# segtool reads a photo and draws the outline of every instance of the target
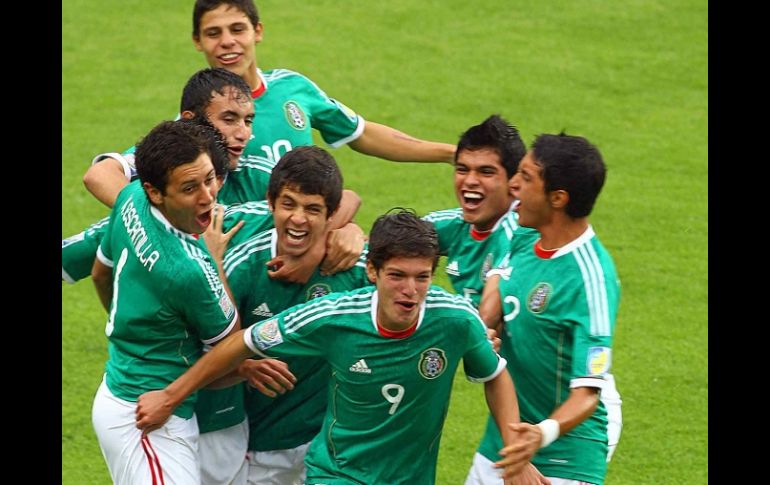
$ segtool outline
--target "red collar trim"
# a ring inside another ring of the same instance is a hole
[[[553,249],[546,249],[542,248],[540,239],[538,239],[535,244],[534,248],[536,255],[543,259],[549,259],[561,248]]]
[[[377,329],[380,334],[386,338],[401,339],[408,337],[414,333],[417,327],[417,320],[413,325],[406,329],[401,331],[392,331],[385,328],[381,326],[377,322]]]
[[[471,227],[471,229],[470,233],[472,238],[478,241],[482,241],[484,240],[491,234],[492,230],[482,231],[478,231],[473,227]]]
[[[262,95],[266,90],[266,84],[263,80],[260,84],[260,86],[251,92],[252,99],[256,99]]]

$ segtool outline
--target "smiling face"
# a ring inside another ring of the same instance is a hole
[[[252,88],[256,88],[256,62],[255,45],[262,40],[262,24],[252,25],[250,20],[246,14],[231,5],[223,4],[202,15],[199,25],[200,36],[193,39],[196,49],[204,53],[208,64],[212,67],[222,67],[246,79]]]
[[[454,186],[457,199],[462,208],[464,221],[472,224],[479,231],[486,231],[491,229],[494,225],[509,209],[512,199],[509,193],[507,173],[500,160],[500,155],[493,148],[482,148],[477,150],[470,150],[464,149],[459,152],[455,163]]]
[[[201,153],[193,162],[180,165],[176,167],[169,172],[168,180],[164,194],[146,182],[144,186],[151,201],[173,226],[182,231],[191,234],[199,234],[205,231],[211,220],[211,212],[214,206],[219,187],[211,160],[207,153]]]
[[[384,262],[380,269],[376,270],[371,262],[367,262],[367,272],[369,279],[375,282],[378,295],[377,322],[380,326],[392,331],[399,331],[407,329],[417,322],[421,306],[425,299],[432,280],[434,258],[428,257],[393,257]]]
[[[298,257],[304,254],[320,240],[325,237],[328,220],[328,214],[326,204],[323,196],[318,194],[309,195],[301,192],[285,184],[274,201],[269,201],[277,234],[277,254]]]
[[[222,94],[214,92],[210,102],[205,111],[208,121],[224,136],[226,140],[231,170],[236,168],[241,155],[252,134],[252,125],[255,111],[253,102],[249,99],[244,97],[240,91],[231,87],[225,87]]]

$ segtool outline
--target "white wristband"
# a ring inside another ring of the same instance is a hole
[[[546,419],[535,425],[540,428],[542,435],[541,443],[540,448],[546,447],[558,438],[560,433],[560,426],[557,420],[551,419]]]

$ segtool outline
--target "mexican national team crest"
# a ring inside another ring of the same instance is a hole
[[[418,370],[423,377],[427,379],[434,379],[440,376],[445,371],[447,362],[444,351],[437,348],[431,348],[422,352],[418,366]]]
[[[307,291],[306,297],[308,301],[316,298],[324,296],[331,293],[331,287],[327,284],[322,283],[318,283],[310,287]]]
[[[288,122],[293,127],[298,130],[303,130],[307,124],[306,120],[306,116],[300,106],[296,102],[292,101],[287,101],[284,105],[285,114]]]
[[[254,334],[255,343],[260,349],[264,350],[283,342],[282,336],[278,324],[278,320],[272,319],[263,323],[256,328]]]
[[[530,292],[527,299],[527,308],[533,313],[538,314],[543,312],[547,306],[553,291],[552,287],[549,283],[541,282],[536,285]]]

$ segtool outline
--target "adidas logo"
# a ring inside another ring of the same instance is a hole
[[[351,372],[356,372],[360,373],[371,374],[371,370],[367,365],[364,359],[360,359],[360,360],[353,364],[349,369]]]
[[[447,274],[453,275],[455,276],[459,276],[460,274],[458,262],[454,260],[447,265],[445,270]]]
[[[266,303],[263,303],[260,305],[252,311],[252,315],[253,314],[257,316],[269,317],[273,316],[273,314]]]

